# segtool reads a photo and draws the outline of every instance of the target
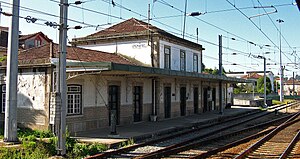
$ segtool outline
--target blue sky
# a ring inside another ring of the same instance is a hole
[[[279,31],[281,27],[282,35],[283,65],[286,66],[285,76],[291,76],[293,71],[300,76],[299,66],[294,64],[300,62],[299,58],[300,48],[299,36],[300,34],[300,13],[297,7],[293,4],[294,0],[235,0],[187,0],[187,13],[196,12],[207,13],[196,17],[186,16],[185,38],[192,41],[196,42],[196,28],[199,28],[199,44],[203,45],[205,49],[203,59],[205,66],[211,68],[218,67],[218,35],[223,35],[223,63],[226,71],[244,71],[263,70],[263,60],[252,57],[261,54],[267,58],[267,70],[273,71],[277,76],[279,69]],[[151,7],[151,24],[182,37],[184,17],[183,15],[185,0],[156,0],[155,4],[152,0],[114,0],[116,6],[111,5],[111,0],[83,0],[85,3],[75,6],[71,5],[69,8],[69,19],[77,22],[68,21],[70,27],[82,24],[76,22],[87,23],[86,27],[80,30],[69,29],[68,36],[70,40],[75,37],[82,37],[95,32],[97,27],[98,31],[102,29],[110,26],[109,23],[114,24],[133,17],[141,20],[146,19],[148,12],[148,2]],[[47,21],[58,23],[59,8],[57,0],[21,0],[21,7],[20,16],[25,17],[29,16],[39,19],[34,23],[27,23],[24,18],[20,18],[20,31],[24,34],[28,34],[41,31],[56,42],[58,41],[58,30],[43,24]],[[0,0],[2,8],[4,12],[11,12],[11,6],[8,1]],[[1,15],[1,26],[9,26],[9,18],[5,16]],[[276,20],[278,19],[284,20],[280,27]],[[69,0],[69,3],[76,2]],[[240,13],[236,8],[240,9]],[[267,13],[273,14],[263,15]]]

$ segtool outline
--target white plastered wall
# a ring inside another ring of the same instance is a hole
[[[135,59],[144,63],[148,65],[151,65],[151,48],[148,44],[148,41],[146,40],[139,40],[137,41],[120,42],[112,43],[97,44],[89,45],[83,45],[78,47],[80,47],[88,49],[95,50],[112,53],[117,53],[125,55]]]
[[[171,43],[166,41],[160,40],[159,45],[160,43],[160,68],[164,68],[164,48],[165,46],[169,46],[171,49],[171,69],[174,70],[180,70],[180,50],[184,50],[186,53],[186,71],[189,72],[193,72],[193,57],[194,53],[198,54],[198,72],[201,72],[201,62],[202,64],[201,57],[201,52],[200,52],[197,50],[195,50],[185,47],[175,44]]]

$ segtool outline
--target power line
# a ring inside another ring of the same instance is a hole
[[[279,32],[279,31],[278,27],[277,27],[272,19],[269,14],[268,15],[265,9],[259,0],[257,0],[260,5],[263,9],[266,14],[271,22],[272,22],[273,26],[275,27],[278,32]],[[282,37],[286,43],[287,43],[291,50],[293,50],[293,49],[286,39],[284,35],[281,33],[280,36],[282,36]],[[295,56],[297,56],[296,54]],[[299,60],[299,57],[298,58]]]
[[[279,49],[279,48],[271,39],[261,28],[260,29],[258,25],[257,27],[257,24],[253,22],[254,21],[250,19],[245,13],[240,10],[233,4],[228,0],[225,0],[237,10],[251,22],[264,36],[275,46]],[[289,59],[292,63],[292,60],[285,54],[284,54],[288,60]]]
[[[54,14],[52,14],[38,10],[22,6],[18,6],[21,8],[19,9],[27,12],[35,13],[43,15],[46,15],[52,17],[59,18],[59,16]],[[72,19],[68,18],[68,21],[74,22],[80,24],[81,24],[92,27],[98,27],[96,26],[100,27],[98,25],[94,25],[86,23]],[[2,3],[8,5],[4,7],[12,8],[13,4],[7,3],[9,2],[0,1]]]
[[[130,9],[126,7],[124,7],[121,5],[116,4],[120,7],[126,8],[128,11],[132,11],[131,12],[139,15],[140,16],[147,17],[145,16],[144,16],[138,13],[133,11]],[[164,23],[157,21],[155,21],[161,24],[171,28],[175,30],[179,31],[179,30]],[[218,44],[215,44],[211,42],[205,40],[201,40],[200,38],[200,41],[212,44],[216,46],[218,46]],[[95,12],[98,14],[104,15],[108,15],[107,14],[99,12]],[[194,39],[193,35],[190,35],[189,33],[190,38],[191,38],[193,37]],[[118,18],[120,17],[112,16],[114,18]],[[230,50],[236,51],[238,50],[232,49]],[[84,8],[79,8],[82,9],[86,9]],[[224,30],[225,31],[229,33],[228,31]],[[89,10],[87,11],[91,11],[93,10]],[[229,49],[231,48],[227,48],[225,49]],[[232,34],[235,36],[237,35]],[[102,1],[106,2],[103,0],[102,0]],[[50,0],[53,1],[55,0]],[[108,2],[107,0],[106,3]],[[250,53],[245,53],[248,54]],[[124,19],[123,17],[122,19]],[[220,29],[222,29],[221,27]]]

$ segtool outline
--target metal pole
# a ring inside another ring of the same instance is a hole
[[[6,74],[7,72],[6,89],[6,101],[5,118],[4,137],[4,141],[7,142],[16,142],[18,141],[17,134],[17,92],[18,70],[18,58],[19,36],[19,10],[20,0],[11,0],[13,17],[12,15],[11,20],[9,31],[9,34],[7,56],[7,69]]]
[[[280,24],[285,21],[282,21],[284,20],[278,19],[277,21],[279,24],[279,28],[280,28],[279,32],[280,40],[280,101],[283,102],[284,98],[283,89],[284,85],[283,87],[283,74],[282,59],[281,40],[281,26]]]
[[[267,107],[266,96],[266,59],[267,58],[263,57],[264,61],[264,106]]]
[[[59,56],[60,64],[59,72],[60,76],[60,83],[61,103],[61,116],[60,139],[61,139],[59,143],[60,149],[60,155],[66,155],[66,145],[65,147],[66,141],[66,92],[67,88],[66,81],[66,68],[67,40],[67,27],[68,7],[68,0],[61,0],[60,3],[60,20],[59,37],[60,45],[59,49],[59,53],[60,57]]]
[[[198,37],[199,35],[198,28],[196,28],[197,41],[197,45],[198,43]]]
[[[185,7],[184,18],[183,31],[183,38],[184,40],[185,32],[186,18],[186,16],[187,12],[186,14],[187,10],[187,0],[185,2]]]
[[[219,76],[222,77],[222,71],[223,73],[222,66],[222,35],[219,35]],[[222,81],[220,78],[219,85],[219,98],[220,110],[220,114],[223,114],[223,106],[222,91]]]
[[[1,3],[0,1],[0,12],[2,12]],[[0,26],[1,24],[1,13],[0,15]]]
[[[295,94],[295,82],[294,71],[293,74],[293,97]]]

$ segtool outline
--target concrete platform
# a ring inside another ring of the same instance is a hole
[[[250,112],[254,110],[259,109],[258,107],[248,107],[232,106],[231,109],[225,109],[222,115],[217,111],[205,112],[205,113],[188,116],[181,117],[154,122],[146,121],[132,124],[132,125],[117,126],[117,131],[118,135],[111,137],[110,134],[110,128],[108,127],[90,131],[80,132],[76,133],[74,137],[75,138],[82,142],[94,142],[106,144],[110,146],[115,146],[129,139],[139,140],[145,138],[166,133],[177,131],[185,128],[192,127],[198,125],[203,125],[212,122],[216,121],[222,118],[230,117]]]

